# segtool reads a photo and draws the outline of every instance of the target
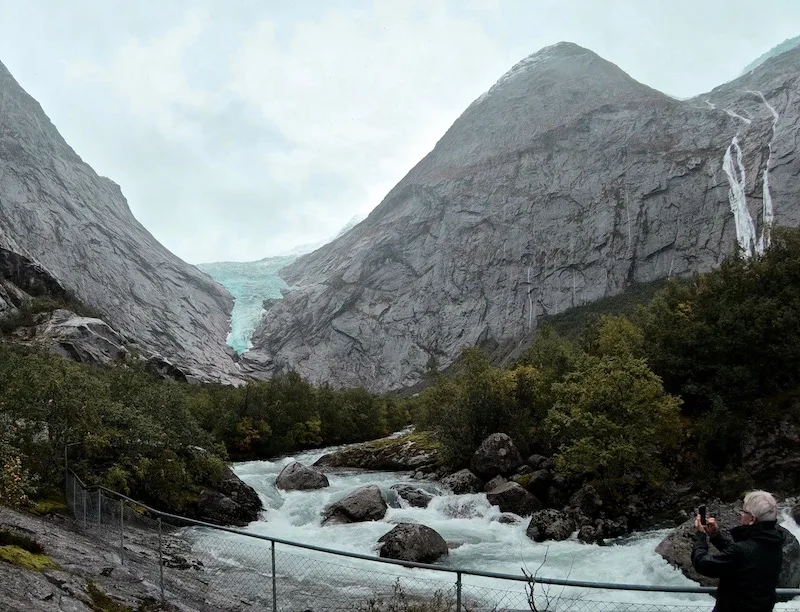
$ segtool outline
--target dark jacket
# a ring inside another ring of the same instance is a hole
[[[705,576],[720,579],[716,597],[717,602],[713,612],[771,612],[775,603],[775,594],[782,561],[783,535],[777,530],[775,521],[763,521],[750,526],[740,526],[731,530],[732,540],[718,531],[711,541],[720,552],[715,555],[709,554],[707,535],[699,531],[695,536],[692,558],[693,565],[697,572]]]

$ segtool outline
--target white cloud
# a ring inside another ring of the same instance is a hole
[[[463,109],[510,64],[511,56],[497,47],[477,21],[451,14],[441,2],[435,10],[421,11],[422,3],[378,1],[370,10],[355,15],[338,12],[296,23],[289,36],[279,36],[277,24],[265,19],[247,32],[232,59],[232,90],[262,113],[266,120],[280,129],[289,144],[283,149],[268,152],[265,161],[272,179],[299,186],[319,175],[333,175],[348,184],[344,193],[332,193],[319,206],[350,207],[349,215],[376,206],[384,194],[430,149]],[[343,201],[354,196],[358,201]]]

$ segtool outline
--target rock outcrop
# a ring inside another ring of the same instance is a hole
[[[320,471],[312,467],[304,466],[298,462],[293,462],[284,467],[277,477],[275,485],[279,489],[288,491],[297,490],[313,490],[328,487],[329,483],[328,478]]]
[[[790,515],[797,525],[800,526],[800,504],[794,506],[790,512]]]
[[[549,540],[559,541],[568,539],[577,527],[575,521],[563,512],[553,509],[546,509],[535,512],[532,516],[526,531],[526,535],[536,542],[541,542]]]
[[[479,345],[498,360],[511,355],[536,326],[538,319],[623,291],[631,285],[711,269],[740,244],[746,251],[758,250],[767,217],[784,226],[800,223],[800,163],[795,146],[800,125],[799,48],[770,59],[752,72],[696,98],[680,101],[638,83],[616,66],[575,44],[561,43],[524,59],[467,109],[442,138],[365,220],[335,241],[296,261],[280,273],[293,290],[274,303],[253,336],[254,349],[245,355],[241,366],[259,376],[292,368],[314,381],[383,391],[420,384],[433,361],[445,368],[468,346]]]
[[[195,508],[189,508],[189,517],[220,525],[227,525],[244,526],[258,519],[260,513],[263,508],[262,502],[254,489],[242,481],[230,468],[226,468],[219,485],[214,489],[207,489],[201,492]]]
[[[108,179],[97,175],[65,142],[37,102],[24,91],[0,63],[0,252],[0,277],[4,277],[9,260],[16,258],[28,262],[15,268],[18,278],[30,280],[29,286],[11,282],[33,296],[40,288],[35,285],[47,275],[62,291],[69,291],[85,304],[102,312],[104,320],[121,334],[128,343],[136,343],[147,356],[159,356],[174,363],[192,379],[234,382],[241,378],[226,342],[228,320],[233,304],[231,296],[205,274],[172,254],[135,220],[119,187]],[[14,298],[0,280],[0,311]]]
[[[413,433],[393,438],[385,438],[348,447],[323,456],[315,462],[315,466],[357,468],[375,470],[404,471],[408,470],[428,472],[434,469],[439,462],[440,445],[428,432],[418,434]]]
[[[542,506],[541,502],[535,497],[521,486],[514,482],[506,482],[491,490],[487,494],[487,498],[492,505],[498,506],[501,512],[508,512],[523,516],[529,515],[536,510],[539,510]]]
[[[421,524],[400,523],[377,541],[382,544],[379,553],[380,557],[395,559],[419,563],[432,563],[449,553],[447,544],[440,534],[431,528]]]
[[[694,532],[694,517],[692,517],[672,532],[657,546],[656,551],[672,565],[680,569],[685,576],[705,586],[713,586],[717,585],[717,580],[702,576],[695,571],[691,562],[691,555]],[[800,544],[794,536],[787,530],[779,526],[784,535],[783,562],[778,586],[785,588],[800,588]],[[741,503],[733,504],[721,504],[716,502],[708,504],[708,515],[716,518],[720,527],[724,529],[729,529],[739,524]]]
[[[473,471],[480,476],[487,477],[513,473],[523,460],[512,440],[506,433],[494,433],[486,438],[475,452],[472,458],[471,467]]]
[[[328,506],[323,513],[322,525],[337,524],[370,521],[378,521],[384,517],[388,508],[385,500],[378,486],[370,485],[358,489],[342,499]]]

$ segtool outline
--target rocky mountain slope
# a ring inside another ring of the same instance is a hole
[[[104,314],[104,319],[147,354],[159,354],[176,364],[191,379],[232,381],[238,378],[238,370],[225,343],[233,300],[229,294],[206,275],[169,252],[134,218],[118,186],[108,179],[98,176],[65,142],[37,102],[26,93],[0,63],[0,248],[35,265],[43,277],[51,276],[57,284]],[[10,280],[4,293],[0,289],[0,302],[10,303]]]
[[[501,356],[517,348],[536,326],[538,318],[620,292],[632,284],[710,269],[739,245],[752,254],[768,243],[770,222],[795,226],[800,220],[797,153],[800,49],[770,59],[751,72],[698,98],[680,102],[641,84],[594,53],[568,42],[544,49],[519,63],[464,112],[431,152],[386,197],[368,218],[342,237],[287,267],[281,275],[295,289],[273,305],[253,337],[254,349],[245,354],[242,366],[258,376],[292,367],[315,382],[365,386],[377,392],[416,384],[430,365],[447,366],[465,346],[480,345]]]

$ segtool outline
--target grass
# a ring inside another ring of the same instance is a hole
[[[125,605],[114,600],[104,592],[92,581],[88,580],[86,584],[86,591],[91,600],[91,607],[94,612],[154,612],[161,609],[159,605],[155,600],[151,599],[142,602],[135,610]]]
[[[425,451],[435,452],[442,449],[441,443],[433,432],[425,431],[413,432],[397,438],[385,438],[365,443],[365,446],[369,446],[375,449],[389,448],[402,445],[408,442],[412,442],[416,448]]]
[[[57,569],[60,567],[46,555],[33,553],[18,546],[14,545],[5,545],[0,547],[0,560],[10,563],[14,565],[30,571],[42,571],[48,569]]]
[[[32,513],[42,516],[53,514],[58,514],[68,512],[68,507],[64,498],[59,496],[54,496],[35,501],[34,501],[29,509]]]

